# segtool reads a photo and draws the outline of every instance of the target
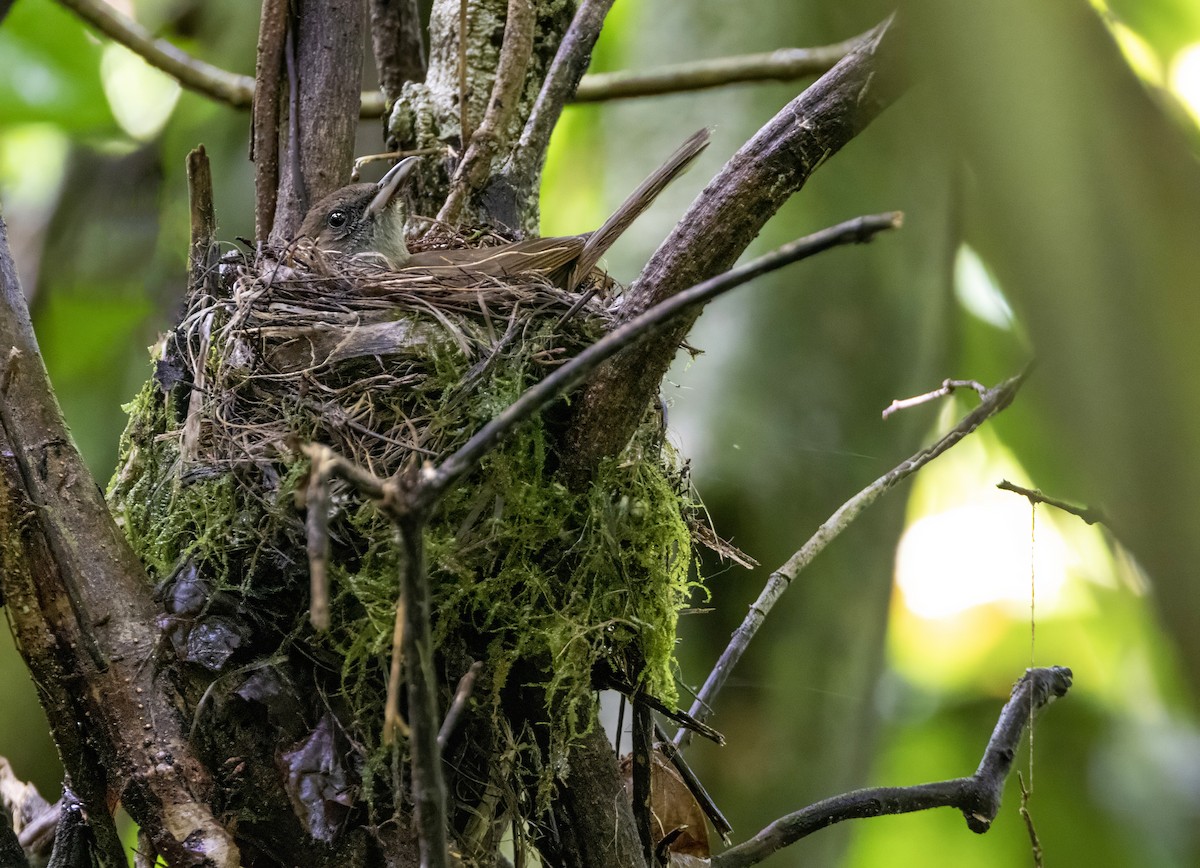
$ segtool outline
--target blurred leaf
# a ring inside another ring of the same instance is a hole
[[[1139,33],[1156,51],[1162,60],[1167,61],[1183,46],[1200,38],[1200,5],[1192,0],[1108,0],[1108,6],[1120,21]]]
[[[115,123],[100,83],[99,70],[102,45],[87,33],[73,16],[48,0],[23,0],[14,6],[0,28],[0,51],[4,72],[0,77],[0,116],[6,124],[26,122],[53,122],[65,130],[77,133],[115,133]]]
[[[1193,688],[1200,686],[1200,585],[1194,580],[1194,564],[1200,561],[1200,454],[1200,343],[1195,339],[1200,322],[1200,167],[1185,135],[1132,73],[1096,14],[1085,2],[964,4],[947,0],[921,0],[908,6],[913,55],[936,110],[929,127],[956,149],[972,177],[966,193],[967,233],[1028,327],[1040,366],[1015,409],[1000,420],[1000,429],[1038,485],[1107,510],[1117,534],[1149,569],[1158,591],[1162,615],[1184,652],[1182,661]]]

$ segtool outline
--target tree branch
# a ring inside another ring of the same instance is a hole
[[[905,787],[882,787],[859,790],[830,798],[776,820],[751,839],[711,858],[711,868],[748,868],[761,862],[772,854],[821,829],[844,820],[921,811],[939,807],[953,807],[961,810],[970,829],[980,834],[988,831],[1000,808],[1004,783],[1011,768],[1023,730],[1035,712],[1053,700],[1066,694],[1072,683],[1072,670],[1063,667],[1029,669],[1013,688],[1010,698],[1002,710],[977,771],[970,777]]]
[[[748,82],[771,81],[788,81],[812,75],[824,74],[870,34],[865,34],[835,44],[805,48],[784,48],[769,52],[720,58],[683,63],[641,71],[625,70],[584,76],[572,100],[581,103],[678,93]]]
[[[1038,489],[1029,489],[1015,484],[1007,480],[1003,480],[995,487],[1024,496],[1032,504],[1042,503],[1052,506],[1076,516],[1090,525],[1099,523],[1108,526],[1108,520],[1102,510],[1096,508],[1076,506],[1065,501],[1045,495]]]
[[[253,99],[254,80],[247,76],[231,73],[193,57],[164,39],[156,39],[137,22],[127,17],[102,0],[57,0],[60,4],[71,10],[102,33],[140,56],[153,66],[165,72],[179,82],[181,86],[237,108],[250,108]]]
[[[785,108],[728,162],[659,248],[626,295],[620,315],[629,320],[685,288],[728,268],[743,252],[773,213],[833,154],[868,125],[903,89],[895,66],[897,31],[890,18],[871,32],[848,56]],[[698,309],[648,341],[637,354],[628,354],[605,366],[584,391],[566,436],[566,476],[577,487],[590,478],[601,459],[620,453],[656,393],[679,345],[699,313]]]
[[[674,295],[610,332],[527,390],[512,404],[481,428],[457,451],[446,459],[422,486],[421,497],[437,498],[478,465],[479,461],[511,430],[594,373],[602,363],[639,341],[661,333],[664,326],[680,315],[754,278],[835,246],[869,241],[878,232],[898,226],[902,217],[898,212],[856,218],[785,245],[773,252]]]
[[[935,443],[919,451],[846,501],[823,523],[806,543],[781,566],[773,572],[698,693],[688,713],[704,722],[711,716],[714,702],[732,670],[741,658],[774,605],[804,568],[866,509],[882,495],[956,444],[1010,404],[1027,374],[1022,372],[987,391],[981,403]],[[684,748],[690,741],[690,733],[681,728],[675,739],[677,745]]]
[[[347,182],[353,157],[358,118],[355,99],[361,85],[366,9],[361,0],[297,0],[294,20],[298,93],[292,93],[291,129],[298,132],[299,141],[288,141],[289,151],[298,155],[300,178],[293,172],[285,173],[280,186],[272,231],[272,238],[283,241],[293,236],[310,204]]]
[[[212,784],[184,734],[171,690],[158,682],[145,660],[157,643],[156,612],[146,574],[110,515],[101,492],[74,447],[49,383],[9,251],[4,223],[0,219],[0,391],[0,422],[12,456],[3,469],[3,513],[0,522],[5,562],[0,574],[9,614],[36,683],[43,686],[42,701],[69,770],[89,808],[107,862],[124,865],[124,854],[113,830],[106,797],[115,793],[172,865],[234,866],[240,857],[230,835],[214,820],[205,798]]]
[[[279,162],[281,99],[284,68],[284,49],[288,24],[288,0],[263,0],[256,56],[256,67],[251,126],[251,159],[255,164],[255,238],[264,241],[270,234],[276,209],[279,180]]]

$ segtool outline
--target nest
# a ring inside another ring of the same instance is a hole
[[[302,700],[300,715],[313,733],[330,713],[354,746],[351,776],[366,799],[383,778],[380,727],[397,592],[397,555],[391,528],[375,509],[344,487],[332,492],[332,630],[318,635],[307,625],[307,568],[302,495],[309,466],[300,446],[319,442],[381,477],[445,458],[535,381],[594,341],[610,326],[609,312],[599,299],[575,309],[581,297],[537,279],[448,281],[309,250],[227,256],[207,287],[191,295],[179,325],[158,347],[156,374],[131,405],[120,468],[110,487],[110,500],[132,544],[159,585],[164,627],[182,669],[192,672],[204,689],[263,703],[282,688],[260,685],[266,673]],[[561,772],[567,748],[593,721],[593,673],[603,665],[670,704],[675,700],[673,652],[677,614],[692,591],[692,503],[679,460],[665,441],[658,413],[649,414],[625,454],[603,464],[589,489],[572,492],[555,477],[566,402],[521,427],[445,498],[426,532],[426,547],[434,604],[433,625],[449,685],[472,658],[484,663],[475,709],[522,743],[516,753],[546,784]],[[506,692],[533,683],[545,703],[544,732],[525,740],[506,729]]]

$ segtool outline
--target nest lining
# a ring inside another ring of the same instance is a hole
[[[382,477],[416,463],[442,460],[546,372],[598,338],[610,324],[605,307],[594,301],[563,322],[579,297],[541,281],[464,280],[462,285],[379,268],[368,262],[307,251],[302,258],[282,253],[256,258],[226,256],[212,289],[189,297],[180,325],[160,346],[157,375],[131,404],[120,469],[110,485],[110,500],[132,544],[157,581],[201,573],[204,601],[176,617],[184,636],[172,635],[182,659],[224,673],[250,660],[275,659],[295,644],[334,654],[341,664],[337,688],[351,719],[340,722],[368,755],[377,748],[397,589],[397,555],[392,529],[376,510],[345,488],[334,489],[331,521],[332,631],[318,637],[307,626],[307,571],[301,497],[308,467],[298,445],[317,441]],[[677,613],[693,589],[689,491],[656,416],[647,419],[622,457],[605,463],[588,491],[573,493],[556,480],[554,409],[521,427],[442,502],[426,536],[436,641],[484,659],[484,705],[497,717],[509,674],[517,665],[541,672],[552,729],[548,751],[531,761],[550,776],[561,770],[567,747],[592,721],[592,671],[604,661],[670,704],[675,700],[673,651]],[[214,654],[188,656],[197,628],[218,617],[234,625]]]

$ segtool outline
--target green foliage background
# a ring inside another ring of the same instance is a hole
[[[1058,534],[1076,556],[1068,606],[1047,609],[1037,626],[1037,662],[1072,666],[1077,688],[1038,725],[1032,809],[1050,864],[1189,866],[1200,862],[1200,741],[1194,711],[1200,679],[1200,457],[1200,173],[1196,124],[1160,85],[1180,52],[1200,40],[1200,12],[1187,0],[973,3],[909,0],[901,10],[918,85],[821,171],[763,233],[760,250],[860,212],[904,209],[906,228],[867,247],[833,251],[711,306],[691,340],[708,353],[673,374],[671,419],[718,529],[765,564],[759,573],[729,567],[712,581],[714,611],[684,624],[685,679],[698,684],[766,578],[844,499],[909,454],[957,413],[922,407],[883,424],[878,414],[893,398],[923,392],[950,375],[995,383],[1036,355],[1038,370],[1014,407],[972,445],[868,513],[809,569],[774,612],[717,710],[729,748],[695,747],[695,764],[742,838],[784,812],[855,785],[912,783],[972,771],[1009,685],[1030,660],[1028,614],[979,605],[938,622],[916,618],[892,584],[897,541],[905,527],[1012,475],[1066,499],[1105,507],[1125,545],[1039,510],[1039,540]],[[52,376],[75,434],[100,480],[111,472],[125,402],[148,373],[144,348],[172,318],[184,281],[186,214],[183,155],[202,141],[213,157],[221,237],[251,234],[251,168],[245,157],[248,117],[184,92],[172,108],[144,75],[114,87],[112,52],[49,0],[18,0],[0,30],[0,196]],[[701,186],[746,138],[800,90],[794,83],[756,85],[569,110],[556,136],[543,192],[545,233],[589,230],[692,129],[715,125],[714,145],[609,258],[616,277],[630,279]],[[617,3],[592,68],[625,68],[841,40],[880,20],[891,7],[812,0]],[[864,822],[822,832],[768,863],[817,865],[1030,864],[1014,781],[993,832],[976,838],[951,811]],[[252,70],[257,4],[139,0],[135,13],[150,28],[210,61],[244,73]],[[27,675],[8,650],[0,669],[0,752],[52,794],[59,778]],[[998,325],[970,313],[954,270],[964,243],[976,251],[1011,306],[1016,324]],[[970,586],[1012,540],[987,522],[971,528],[967,548],[943,546],[948,570]],[[114,104],[166,111],[163,128],[130,135]],[[377,127],[365,124],[359,151],[378,149]],[[1120,47],[1140,39],[1139,76]]]

